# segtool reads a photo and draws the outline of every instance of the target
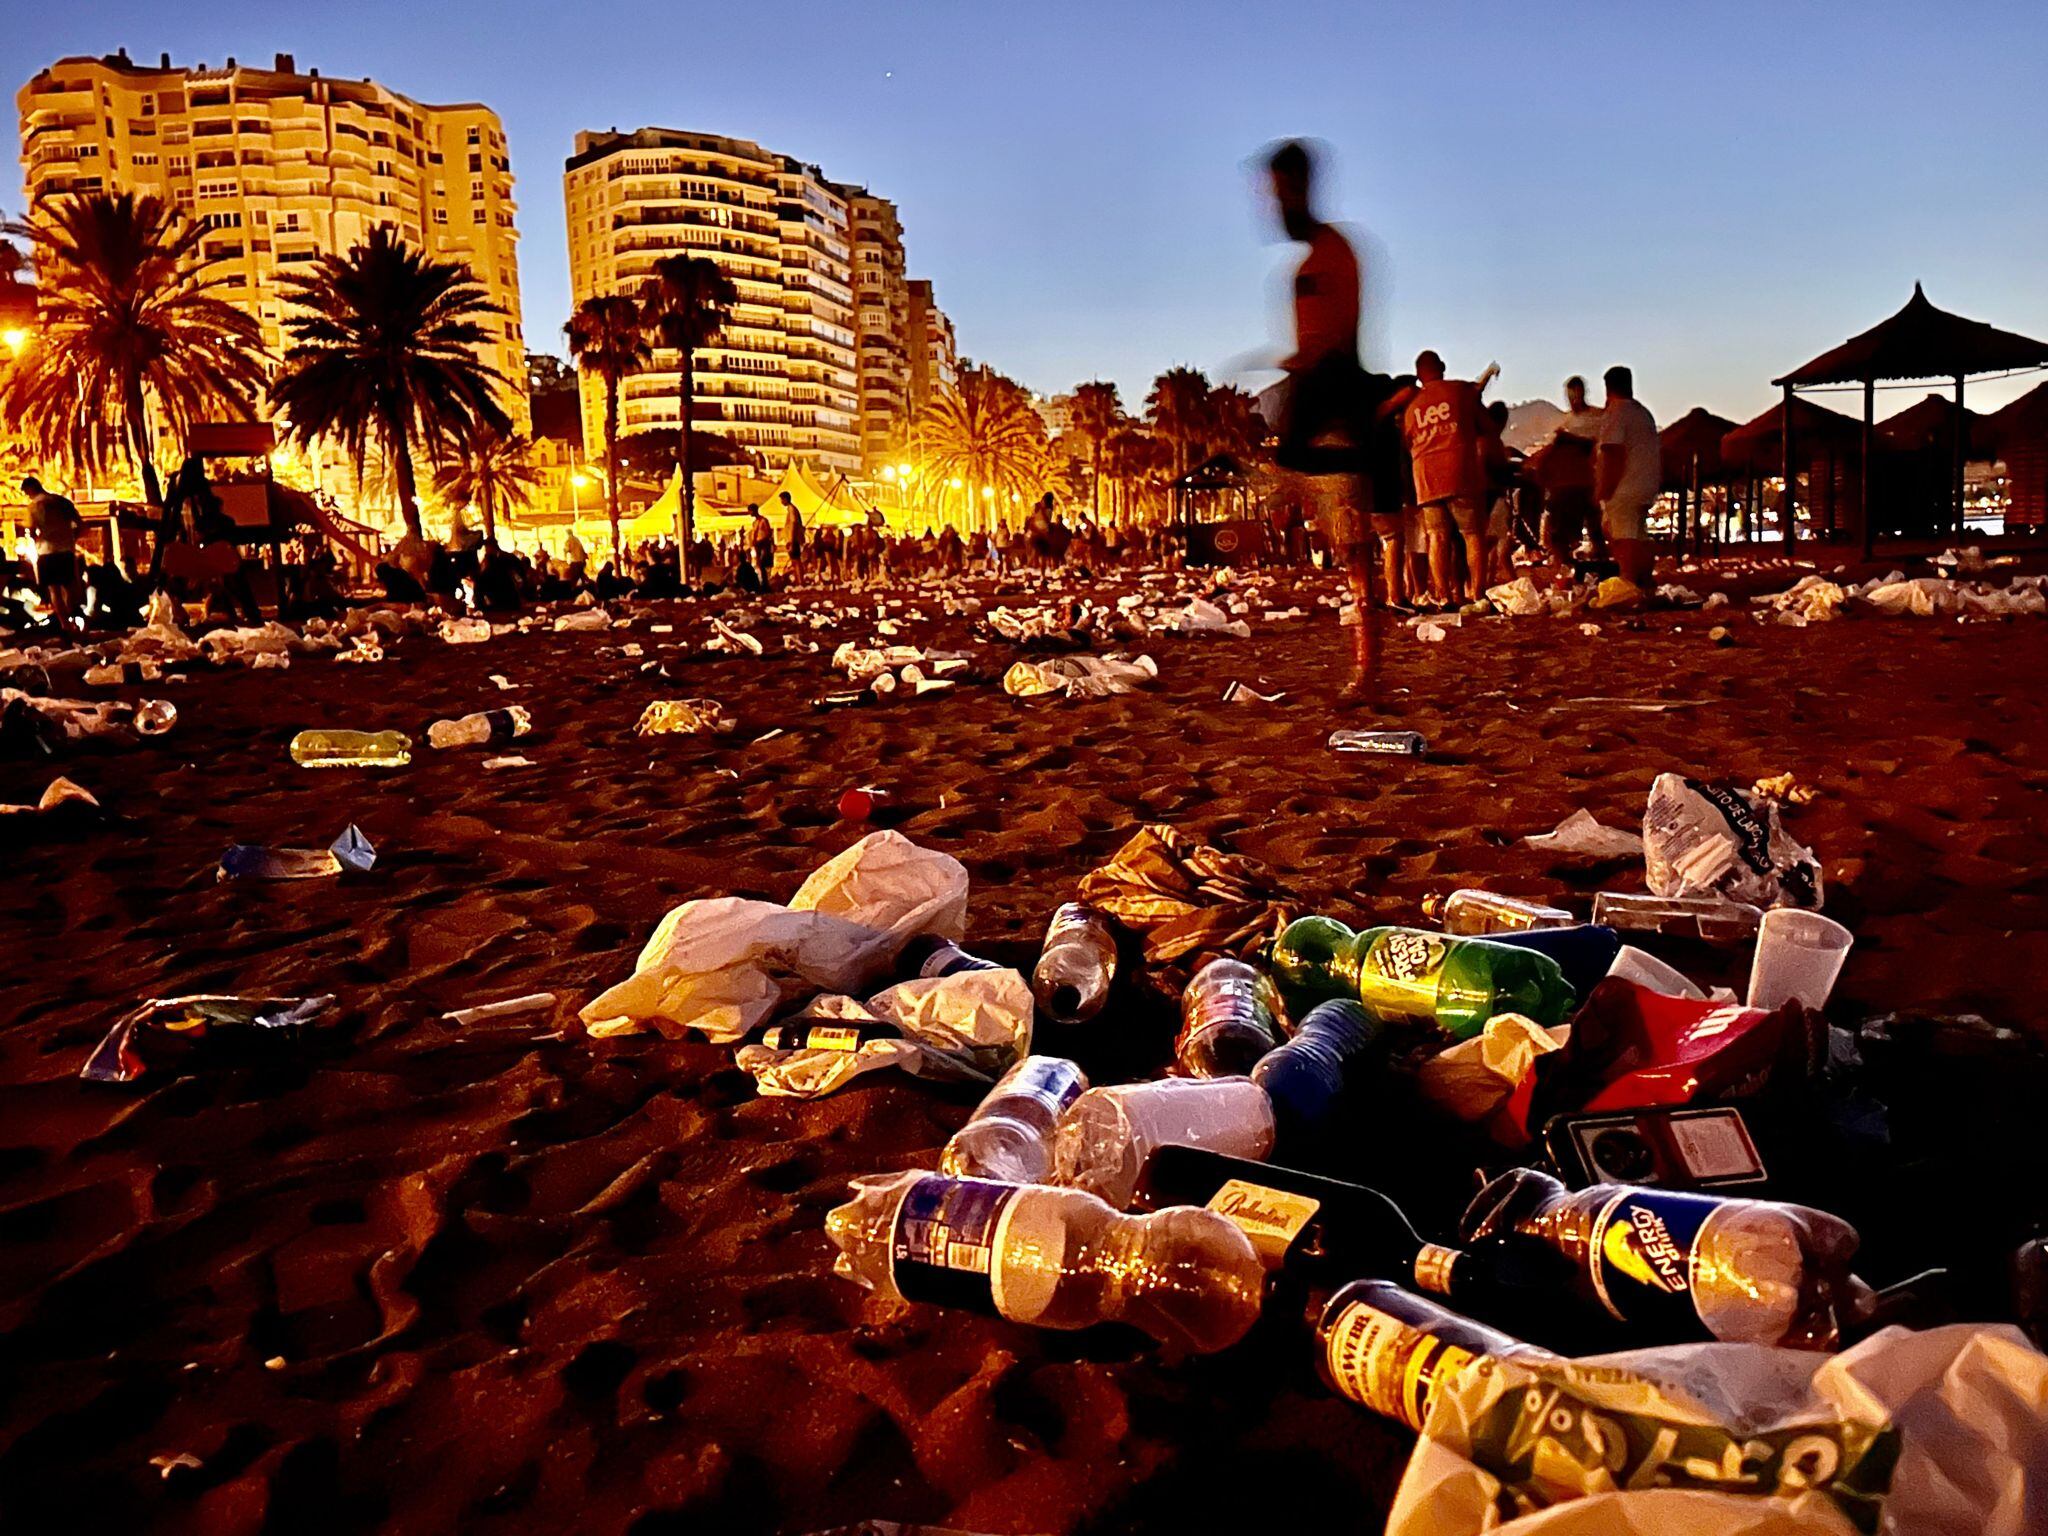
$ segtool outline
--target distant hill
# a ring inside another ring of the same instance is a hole
[[[1510,409],[1508,422],[1503,431],[1503,440],[1511,448],[1527,452],[1546,443],[1566,414],[1563,409],[1546,400],[1538,399],[1513,405]]]

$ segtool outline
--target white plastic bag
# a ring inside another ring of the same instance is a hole
[[[1627,858],[1641,855],[1644,846],[1642,838],[1635,833],[1601,824],[1587,810],[1579,809],[1564,820],[1551,833],[1529,835],[1523,839],[1528,846],[1550,852],[1585,855],[1602,858]]]
[[[1786,834],[1775,803],[1732,786],[1707,784],[1668,772],[1654,780],[1645,810],[1643,828],[1646,881],[1652,893],[1662,896],[1716,895],[1761,907],[1790,905],[1818,910],[1823,900],[1820,864],[1811,851]]]
[[[1923,1331],[1887,1328],[1838,1356],[1741,1344],[1710,1344],[1631,1351],[1581,1360],[1508,1360],[1455,1374],[1439,1393],[1389,1513],[1388,1536],[1666,1536],[1768,1536],[1877,1530],[1885,1536],[2021,1536],[2048,1530],[2048,1362],[2014,1327],[1959,1325]]]
[[[587,1025],[624,1019],[674,1035],[693,1028],[724,1044],[736,1040],[786,1006],[819,991],[859,993],[885,974],[904,942],[920,933],[934,933],[956,941],[963,936],[969,875],[957,859],[919,847],[895,831],[872,832],[813,872],[787,905],[725,896],[684,902],[665,916],[639,955],[633,975],[599,995],[580,1011]]]
[[[902,1038],[870,1040],[853,1051],[822,1049],[779,1050],[758,1042],[742,1045],[735,1058],[738,1065],[755,1077],[759,1092],[772,1096],[814,1097],[829,1093],[870,1072],[893,1067],[919,1075],[988,1083],[1030,1051],[1034,999],[1028,984],[1017,970],[1005,968],[914,979],[887,988],[864,1003],[837,993],[816,999],[790,1024],[824,1020],[893,1025],[904,1032]]]

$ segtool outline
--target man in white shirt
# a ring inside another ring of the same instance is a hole
[[[1618,364],[1603,374],[1606,396],[1598,443],[1596,486],[1603,524],[1621,575],[1647,593],[1653,590],[1653,549],[1646,532],[1647,516],[1661,489],[1661,459],[1657,428],[1651,413],[1633,397],[1632,371]]]

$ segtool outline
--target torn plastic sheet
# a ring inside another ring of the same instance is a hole
[[[348,824],[327,849],[273,849],[258,845],[235,844],[220,859],[216,878],[279,881],[318,878],[347,872],[367,873],[376,862],[376,849],[354,824]]]
[[[200,1061],[210,1047],[296,1042],[305,1030],[328,1022],[336,1000],[332,994],[303,998],[250,998],[220,995],[199,995],[146,1001],[119,1019],[89,1057],[79,1076],[93,1081],[128,1082],[149,1070]]]
[[[1636,833],[1600,824],[1587,810],[1579,809],[1564,820],[1550,833],[1529,835],[1523,840],[1527,846],[1550,852],[1576,854],[1608,859],[1639,857],[1644,849],[1643,838]]]
[[[1784,832],[1776,803],[1733,786],[1708,784],[1667,772],[1654,780],[1644,814],[1643,829],[1646,881],[1651,892],[1661,896],[1715,895],[1761,907],[1789,905],[1819,910],[1823,900],[1821,868],[1813,853]]]

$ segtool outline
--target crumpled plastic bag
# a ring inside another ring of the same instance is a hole
[[[642,736],[677,734],[724,734],[736,729],[737,721],[719,701],[705,699],[656,700],[648,704],[635,725],[635,735]]]
[[[1242,955],[1274,937],[1301,912],[1297,898],[1262,861],[1208,846],[1165,824],[1143,826],[1109,861],[1081,878],[1077,898],[1143,937],[1145,958],[1154,965],[1166,964],[1193,953],[1210,952]]]
[[[1793,906],[1817,910],[1823,905],[1821,867],[1813,853],[1784,832],[1776,803],[1729,785],[1711,785],[1674,773],[1663,773],[1653,783],[1644,814],[1643,833],[1646,879],[1650,891],[1661,896],[1717,895],[1760,907]]]
[[[603,609],[588,607],[575,612],[558,615],[554,620],[552,627],[555,632],[594,632],[609,629],[612,623],[610,616]]]
[[[853,1050],[812,1049],[780,1050],[758,1041],[741,1045],[735,1063],[755,1078],[758,1091],[768,1096],[819,1097],[871,1072],[891,1068],[938,1079],[988,1085],[1030,1050],[1034,1002],[1029,984],[1016,969],[1003,968],[908,980],[885,989],[864,1002],[838,993],[817,998],[786,1024],[800,1025],[821,1020],[888,1024],[903,1031],[902,1037],[868,1040]]]
[[[94,1050],[79,1073],[83,1080],[129,1082],[153,1068],[202,1064],[210,1053],[225,1053],[242,1046],[295,1045],[306,1030],[332,1022],[336,997],[325,994],[306,998],[249,998],[226,995],[198,995],[145,1001],[118,1020]]]
[[[735,1041],[791,1003],[818,992],[860,993],[885,973],[906,941],[930,932],[957,941],[964,935],[969,878],[965,866],[948,854],[919,847],[893,830],[873,831],[811,873],[787,905],[733,897],[691,900],[670,910],[644,945],[631,976],[602,993],[580,1011],[587,1026],[623,1019],[673,1038],[692,1028],[723,1044]]]
[[[218,666],[237,660],[254,665],[258,657],[269,655],[283,656],[294,648],[305,644],[300,635],[288,626],[273,620],[260,626],[218,630],[203,636],[200,645],[207,659]]]
[[[1424,1060],[1416,1070],[1417,1086],[1423,1097],[1457,1119],[1471,1123],[1484,1122],[1496,1114],[1534,1070],[1538,1058],[1563,1048],[1571,1037],[1570,1025],[1547,1028],[1521,1014],[1494,1015],[1479,1033]],[[1525,1145],[1530,1138],[1527,1127],[1511,1121],[1495,1124],[1495,1135],[1510,1145]]]
[[[1489,588],[1485,593],[1486,598],[1505,614],[1512,617],[1527,617],[1550,612],[1550,605],[1543,592],[1531,577],[1521,576],[1512,581]]]
[[[2048,1361],[2011,1326],[1955,1325],[1922,1331],[1887,1327],[1838,1356],[1730,1342],[1635,1350],[1573,1361],[1539,1356],[1492,1361],[1489,1369],[1447,1372],[1388,1514],[1387,1536],[1807,1536],[1881,1532],[1888,1536],[2025,1536],[2048,1529]]]
[[[1522,840],[1527,846],[1550,852],[1583,855],[1600,858],[1633,858],[1641,855],[1644,848],[1643,838],[1636,833],[1600,824],[1587,810],[1581,809],[1574,812],[1549,833],[1529,835]]]
[[[1036,662],[1018,661],[1009,668],[1002,680],[1003,689],[1012,696],[1029,698],[1059,693],[1070,699],[1113,696],[1156,682],[1158,673],[1157,664],[1149,655],[1141,655],[1133,662],[1114,657],[1074,655],[1052,657]]]
[[[1620,576],[1610,576],[1601,581],[1586,606],[1597,611],[1617,610],[1638,607],[1644,600],[1645,595],[1640,587]]]
[[[1251,632],[1248,623],[1242,619],[1233,620],[1223,608],[1202,598],[1196,597],[1190,599],[1185,609],[1163,617],[1153,628],[1166,632],[1184,634],[1211,632],[1230,634],[1239,638],[1248,638]]]
[[[97,814],[101,808],[96,798],[86,789],[67,778],[60,776],[51,781],[35,804],[0,803],[0,819],[21,816],[82,815]]]

